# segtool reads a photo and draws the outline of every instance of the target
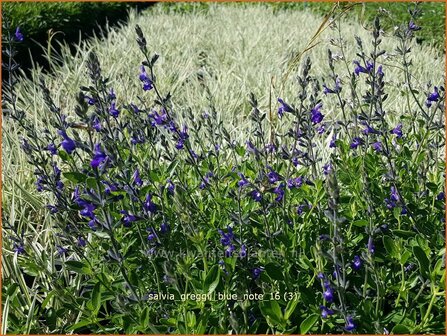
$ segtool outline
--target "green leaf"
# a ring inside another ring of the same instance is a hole
[[[273,263],[270,263],[265,266],[265,270],[266,272],[270,277],[271,278],[275,280],[283,280],[283,270],[277,265]]]
[[[302,322],[300,325],[300,334],[305,334],[311,329],[318,319],[318,315],[317,314],[313,314],[309,316],[304,320]]]
[[[83,320],[73,325],[66,330],[71,331],[73,331],[80,328],[88,325],[93,324],[93,322],[89,320]]]
[[[396,324],[398,325],[395,325],[391,332],[391,333],[396,334],[410,334],[410,329],[404,325],[400,324]]]
[[[90,270],[89,266],[82,262],[78,261],[70,260],[72,261],[66,261],[65,264],[67,268],[68,269],[77,273],[91,275],[92,273],[91,268]]]
[[[208,272],[204,281],[203,286],[204,290],[209,294],[213,292],[215,292],[214,291],[218,285],[220,280],[220,269],[218,265],[214,265]]]
[[[397,253],[396,245],[395,244],[393,239],[389,236],[384,236],[383,239],[383,243],[385,248],[387,252],[391,257],[395,257]]]
[[[364,219],[360,220],[357,220],[353,222],[352,223],[353,226],[362,227],[364,227],[368,225],[368,221]]]
[[[277,301],[272,300],[270,301],[265,301],[261,303],[260,304],[261,313],[272,322],[273,325],[277,325],[281,323],[282,319],[282,313],[279,305]]]
[[[397,230],[392,230],[393,234],[399,237],[404,238],[414,237],[416,234],[415,232],[409,231],[401,230],[395,229]]]
[[[288,320],[295,310],[297,305],[299,301],[299,297],[295,297],[293,300],[289,301],[285,310],[284,317],[285,320]]]
[[[417,246],[413,246],[413,253],[417,260],[419,265],[419,268],[423,277],[428,278],[429,274],[429,270],[430,264],[428,259],[424,251],[421,247]]]
[[[68,180],[74,183],[86,182],[87,176],[84,174],[77,172],[65,172],[61,174]]]
[[[99,282],[97,282],[93,289],[92,294],[92,303],[93,309],[96,313],[99,311],[101,304],[101,283]]]

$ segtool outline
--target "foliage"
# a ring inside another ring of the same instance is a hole
[[[376,18],[370,42],[357,38],[357,58],[346,59],[344,37],[339,34],[327,52],[328,73],[316,77],[310,57],[303,60],[298,73],[295,98],[278,97],[276,116],[263,109],[254,93],[248,96],[250,132],[234,137],[218,113],[213,92],[207,87],[207,74],[202,77],[202,90],[209,103],[202,114],[180,104],[174,95],[160,85],[161,56],[157,55],[139,25],[134,28],[141,61],[135,80],[139,88],[138,100],[131,100],[113,87],[94,50],[86,63],[89,81],[80,86],[73,115],[56,103],[44,79],[37,84],[50,116],[44,125],[35,126],[15,91],[18,78],[14,48],[23,38],[19,29],[5,37],[3,54],[9,58],[7,81],[3,83],[5,122],[14,123],[22,137],[22,150],[29,164],[34,168],[37,208],[44,203],[52,219],[50,232],[56,243],[50,253],[42,253],[15,223],[13,210],[4,214],[7,275],[4,282],[5,312],[9,333],[199,333],[364,333],[442,333],[444,326],[445,295],[444,165],[441,154],[445,146],[444,121],[445,91],[441,77],[424,86],[416,84],[411,49],[419,29],[419,10],[413,8],[411,21],[402,23],[395,35],[397,57],[392,65],[385,57],[380,22]],[[404,112],[397,118],[389,118],[385,102],[391,98],[390,72],[397,66],[406,84],[400,93],[405,97]],[[340,22],[332,22],[333,30],[340,32]],[[337,113],[327,114],[327,106],[333,106]]]

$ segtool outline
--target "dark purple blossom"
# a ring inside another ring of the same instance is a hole
[[[107,159],[107,155],[101,150],[101,145],[99,144],[95,144],[94,149],[94,154],[90,164],[92,166],[90,167],[96,168]]]
[[[439,99],[440,98],[438,86],[437,88],[435,85],[434,90],[434,91],[428,95],[426,102],[426,106],[430,108],[433,102],[437,102]]]
[[[278,102],[280,103],[280,107],[278,109],[278,115],[281,119],[285,112],[293,112],[293,108],[286,103],[280,98],[278,98]]]
[[[22,42],[24,39],[24,37],[20,30],[20,27],[17,27],[14,35],[14,39],[18,42]]]
[[[92,97],[88,96],[84,96],[84,97],[87,101],[87,103],[91,106],[95,104],[96,103],[96,99],[95,99]]]
[[[136,186],[141,187],[143,184],[143,182],[140,176],[139,169],[137,168],[134,172],[132,177],[133,181],[133,182]]]
[[[97,207],[93,204],[82,200],[83,206],[82,204],[83,208],[84,209],[80,210],[80,215],[84,217],[89,217],[87,218],[94,219],[95,217],[94,211],[96,208]],[[79,201],[78,204],[80,203]]]
[[[262,198],[262,194],[257,190],[253,190],[251,193],[251,196],[253,200],[257,202],[261,202]]]
[[[329,144],[329,148],[335,148],[336,146],[336,134],[334,133]]]
[[[120,112],[116,107],[116,106],[115,102],[111,102],[111,107],[109,109],[110,116],[111,115],[115,118],[117,118],[118,117]]]
[[[365,122],[361,123],[365,126],[365,129],[361,132],[366,135],[369,134],[377,134],[381,133],[370,126],[370,125]]]
[[[58,245],[57,244],[56,248],[58,255],[61,256],[65,255],[68,251],[68,249],[62,246]]]
[[[57,153],[57,148],[55,144],[54,143],[50,143],[46,148],[52,155],[56,155]]]
[[[417,26],[412,20],[409,22],[408,29],[411,31],[417,31],[421,29],[421,27]]]
[[[167,190],[169,195],[174,195],[175,187],[175,185],[170,178],[169,180],[168,178],[167,183]]]
[[[270,167],[267,168],[270,170],[268,174],[267,175],[268,179],[271,184],[275,184],[277,182],[281,179],[280,175]]]
[[[240,250],[239,254],[240,258],[245,258],[247,256],[247,252],[246,247],[245,245],[242,245],[240,249]]]
[[[380,141],[376,141],[378,142],[372,143],[372,148],[377,152],[382,152],[383,148],[382,147],[382,143]]]
[[[355,149],[363,143],[362,139],[358,137],[354,137],[351,142],[350,147],[351,149]]]
[[[359,76],[360,73],[371,73],[374,67],[374,64],[368,61],[366,63],[366,69],[364,66],[360,65],[360,62],[355,60],[353,62],[356,66],[354,70],[355,75]]]
[[[302,176],[298,176],[300,177],[292,178],[287,180],[287,186],[289,189],[296,188],[300,188],[302,186],[303,182],[303,178]]]
[[[263,271],[263,269],[259,267],[255,267],[257,268],[252,269],[252,277],[254,280],[258,279]]]
[[[391,130],[391,133],[396,135],[398,139],[399,138],[402,138],[403,135],[402,130],[402,123],[399,123],[395,128]]]
[[[167,233],[167,231],[168,233],[170,228],[169,224],[165,223],[167,222],[162,222],[160,226],[160,232],[163,234]]]
[[[101,122],[98,117],[95,116],[92,121],[92,126],[95,130],[96,132],[100,132],[102,128]]]
[[[334,312],[332,309],[325,307],[327,306],[321,305],[320,307],[321,311],[321,315],[323,319],[329,318],[327,317],[334,314]]]
[[[324,287],[325,285],[325,291],[323,293],[323,297],[326,302],[332,302],[334,297],[334,294],[332,289],[328,281],[325,281]]]
[[[326,164],[323,167],[323,174],[327,176],[328,175],[331,173],[332,169],[332,167],[330,163]]]
[[[238,186],[242,188],[250,184],[249,183],[249,182],[242,173],[238,173],[238,174],[241,179],[237,182]]]
[[[311,110],[311,122],[312,120],[313,124],[317,124],[321,122],[323,120],[324,116],[321,112],[322,105],[323,104],[319,103]]]
[[[361,258],[357,255],[355,255],[352,262],[352,268],[355,270],[359,270],[361,267],[363,263]]]
[[[62,148],[69,154],[70,154],[76,149],[76,145],[74,141],[68,136],[64,130],[60,130],[59,129],[58,134],[63,137],[63,141],[61,143]]]
[[[218,231],[221,236],[221,237],[220,241],[223,246],[229,246],[232,242],[234,238],[234,234],[232,229],[229,225],[227,228],[227,233],[220,229],[218,229]]]
[[[326,84],[323,84],[323,92],[325,95],[329,94],[333,94],[341,92],[342,87],[341,86],[341,82],[339,77],[337,75],[336,80],[335,87],[334,89],[328,88]]]
[[[141,71],[139,77],[140,80],[143,84],[143,89],[144,91],[148,91],[152,89],[153,87],[153,82],[149,77],[146,72],[145,68],[142,64],[141,69]]]
[[[346,320],[346,324],[344,329],[347,331],[353,331],[356,327],[356,326],[352,317],[351,316],[347,316]]]
[[[135,222],[137,219],[138,218],[134,215],[125,210],[120,211],[120,212],[123,216],[121,219],[125,227],[130,227],[132,222]]]
[[[443,201],[445,198],[445,194],[444,192],[440,192],[437,196],[438,197],[436,197],[438,201]]]
[[[78,237],[77,241],[77,245],[80,247],[85,247],[86,245],[86,240],[82,237]]]
[[[273,193],[277,195],[276,196],[275,201],[278,202],[282,201],[283,198],[285,193],[284,189],[282,184],[280,184],[274,189]]]
[[[147,194],[145,200],[143,204],[143,207],[145,211],[151,213],[155,213],[157,209],[157,205],[152,201],[152,196],[151,194]]]
[[[25,254],[25,247],[23,243],[21,242],[16,243],[18,242],[14,243],[13,249],[14,251],[17,255],[21,255]]]
[[[115,92],[114,91],[112,87],[111,89],[108,96],[110,100],[115,100],[116,98]]]

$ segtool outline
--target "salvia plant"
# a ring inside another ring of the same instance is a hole
[[[445,273],[444,116],[445,88],[440,77],[423,87],[413,73],[411,44],[418,30],[418,6],[410,11],[412,20],[396,28],[396,63],[391,65],[383,59],[387,51],[381,48],[382,32],[379,19],[374,22],[370,41],[356,40],[358,51],[355,60],[345,58],[345,41],[340,33],[326,54],[330,71],[321,79],[313,75],[311,59],[304,59],[297,76],[296,97],[277,97],[277,128],[271,128],[272,118],[261,108],[254,94],[249,95],[251,130],[243,141],[235,141],[229,127],[220,120],[211,92],[207,89],[209,103],[204,112],[174,108],[175,97],[158,87],[157,56],[141,28],[136,25],[136,46],[141,52],[141,66],[132,70],[141,89],[138,101],[120,101],[94,51],[90,55],[86,66],[90,82],[80,88],[74,111],[66,111],[56,104],[44,80],[38,83],[51,117],[42,129],[36,127],[18,103],[14,88],[18,78],[14,47],[25,38],[19,28],[3,26],[3,122],[18,124],[22,138],[22,148],[33,170],[35,187],[46,201],[48,214],[52,217],[55,254],[37,256],[26,235],[8,219],[8,211],[3,212],[4,258],[14,258],[19,273],[33,264],[34,276],[45,280],[43,285],[17,283],[14,277],[3,279],[4,308],[8,309],[8,332],[19,333],[228,333],[443,333],[445,329]],[[406,81],[401,93],[407,100],[400,117],[391,116],[384,103],[389,98],[388,67],[398,67]],[[31,305],[22,304],[22,296],[30,297]],[[333,21],[332,28],[339,33],[339,24]]]

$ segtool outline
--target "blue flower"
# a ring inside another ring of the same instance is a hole
[[[132,222],[134,222],[138,219],[137,218],[135,215],[131,214],[128,211],[124,210],[120,211],[120,212],[123,216],[121,219],[125,227],[130,227]]]
[[[353,260],[352,262],[352,266],[354,270],[359,270],[361,267],[363,263],[361,258],[357,255],[355,255]]]
[[[68,136],[64,130],[60,130],[59,129],[58,134],[63,137],[63,141],[61,143],[62,148],[69,154],[70,154],[76,149],[76,145],[74,141],[69,137]]]
[[[107,155],[101,150],[101,145],[99,144],[95,144],[94,149],[94,154],[93,159],[92,159],[90,164],[92,168],[96,168],[107,159]]]
[[[168,184],[167,186],[168,194],[170,195],[174,195],[175,187],[175,186],[171,179],[169,179],[167,180]]]
[[[250,184],[249,183],[248,181],[242,173],[238,173],[238,174],[241,179],[241,180],[238,181],[238,185],[241,189],[242,188],[246,186]]]
[[[169,224],[165,223],[167,222],[162,222],[160,226],[160,232],[163,234],[167,233],[167,231],[168,233],[170,228]]]
[[[108,96],[110,100],[115,100],[116,98],[116,96],[112,87],[111,89]]]
[[[279,184],[273,191],[276,196],[275,201],[278,202],[282,201],[282,200],[284,196],[285,192],[283,188],[283,184]]]
[[[276,172],[270,167],[267,168],[271,171],[267,174],[268,179],[271,184],[273,184],[279,181],[281,177],[280,176],[277,172]]]
[[[85,247],[86,245],[86,240],[82,237],[78,237],[77,241],[77,245],[80,247]]]
[[[255,267],[257,268],[252,269],[252,277],[254,280],[258,279],[263,271],[263,269],[259,267]]]
[[[262,198],[262,194],[257,190],[253,190],[251,193],[251,196],[253,200],[257,202],[261,202]]]
[[[287,182],[287,186],[289,189],[296,188],[300,188],[302,186],[303,182],[303,178],[302,176],[298,176],[300,177],[288,179]]]
[[[88,96],[84,96],[84,97],[87,101],[88,104],[92,106],[93,105],[96,103],[96,99],[93,98]]]
[[[366,63],[366,69],[364,66],[360,65],[360,62],[356,60],[352,62],[356,65],[356,66],[354,70],[355,75],[359,76],[360,73],[370,73],[372,70],[374,66],[373,63],[372,63],[368,61]]]
[[[437,196],[437,200],[440,201],[444,200],[445,198],[445,194],[444,192],[440,192]]]
[[[52,155],[56,155],[57,153],[57,148],[55,144],[53,143],[49,144],[46,148]]]
[[[402,138],[403,135],[402,130],[402,123],[399,123],[395,128],[390,131],[391,133],[396,135],[398,139],[399,138]]]
[[[145,200],[143,204],[143,207],[145,211],[151,213],[155,213],[157,210],[157,206],[156,204],[152,202],[152,196],[151,194],[147,194]]]
[[[326,307],[327,306],[321,305],[320,307],[321,311],[321,315],[323,319],[329,318],[328,317],[329,315],[333,315],[334,313],[335,312],[331,309]]]
[[[220,241],[223,246],[230,246],[234,238],[234,234],[232,228],[229,226],[227,226],[227,231],[229,232],[225,233],[223,230],[219,229],[218,230],[218,231],[221,236],[221,237]]]
[[[17,27],[15,32],[14,37],[17,42],[22,42],[24,39],[24,37],[22,33],[21,32],[19,27]]]
[[[80,215],[84,217],[89,217],[87,218],[94,219],[95,217],[94,211],[96,208],[97,207],[93,204],[86,201],[82,200],[83,206],[84,208],[80,211]],[[78,204],[80,203],[79,201]]]
[[[329,175],[332,170],[332,167],[330,163],[326,164],[323,167],[323,174],[325,175]]]
[[[143,89],[144,91],[148,91],[152,89],[153,87],[153,81],[149,78],[147,74],[144,66],[142,64],[141,68],[141,71],[139,77],[140,80],[143,84]]]
[[[244,245],[242,245],[240,249],[240,253],[239,254],[240,258],[243,258],[247,256],[246,246]]]
[[[331,89],[326,86],[326,84],[323,84],[323,92],[325,95],[329,94],[333,94],[341,92],[342,87],[341,86],[341,82],[339,77],[337,75],[336,80],[335,88]]]
[[[362,123],[366,128],[361,132],[366,135],[369,134],[377,134],[381,133],[370,126],[370,125],[365,122],[362,122]]]
[[[383,69],[382,65],[379,65],[378,69],[376,74],[378,75],[376,76],[383,77],[384,75]]]
[[[134,184],[138,186],[139,187],[141,187],[143,185],[143,181],[142,181],[139,173],[139,169],[137,168],[134,172],[132,177]]]
[[[417,26],[412,20],[409,22],[408,29],[411,31],[417,31],[421,29],[421,27]]]
[[[17,255],[21,255],[25,254],[25,248],[23,243],[21,242],[17,243],[14,243],[13,249],[14,251]]]
[[[372,144],[373,149],[377,152],[382,152],[383,148],[382,147],[382,143],[379,141],[376,142]]]
[[[438,87],[435,86],[434,88],[434,92],[430,93],[427,98],[426,102],[426,106],[430,108],[433,102],[437,102],[439,99],[440,98],[439,91]]]
[[[111,115],[115,118],[117,118],[118,117],[120,112],[116,107],[116,106],[115,102],[111,102],[111,107],[109,109],[110,116]]]
[[[346,319],[346,325],[344,329],[347,331],[353,331],[356,327],[356,326],[352,317],[351,316],[347,316]]]
[[[358,137],[354,137],[351,144],[350,143],[350,147],[351,149],[355,149],[363,143],[362,139]]]
[[[285,112],[293,112],[293,108],[286,103],[280,98],[278,98],[278,102],[280,103],[280,107],[278,109],[278,115],[281,119]]]
[[[100,132],[102,128],[101,121],[95,116],[92,121],[92,126],[95,130],[96,132]]]
[[[327,302],[332,302],[334,296],[333,291],[328,281],[325,281],[325,291],[323,293],[324,300]]]
[[[324,116],[321,112],[320,109],[322,108],[322,104],[320,103],[319,102],[311,111],[311,122],[312,120],[313,124],[317,124],[319,123],[323,120]]]
[[[57,245],[56,248],[59,256],[65,255],[68,251],[68,249],[63,247],[64,246]]]
[[[336,134],[334,133],[329,144],[329,148],[335,148],[336,146]]]

